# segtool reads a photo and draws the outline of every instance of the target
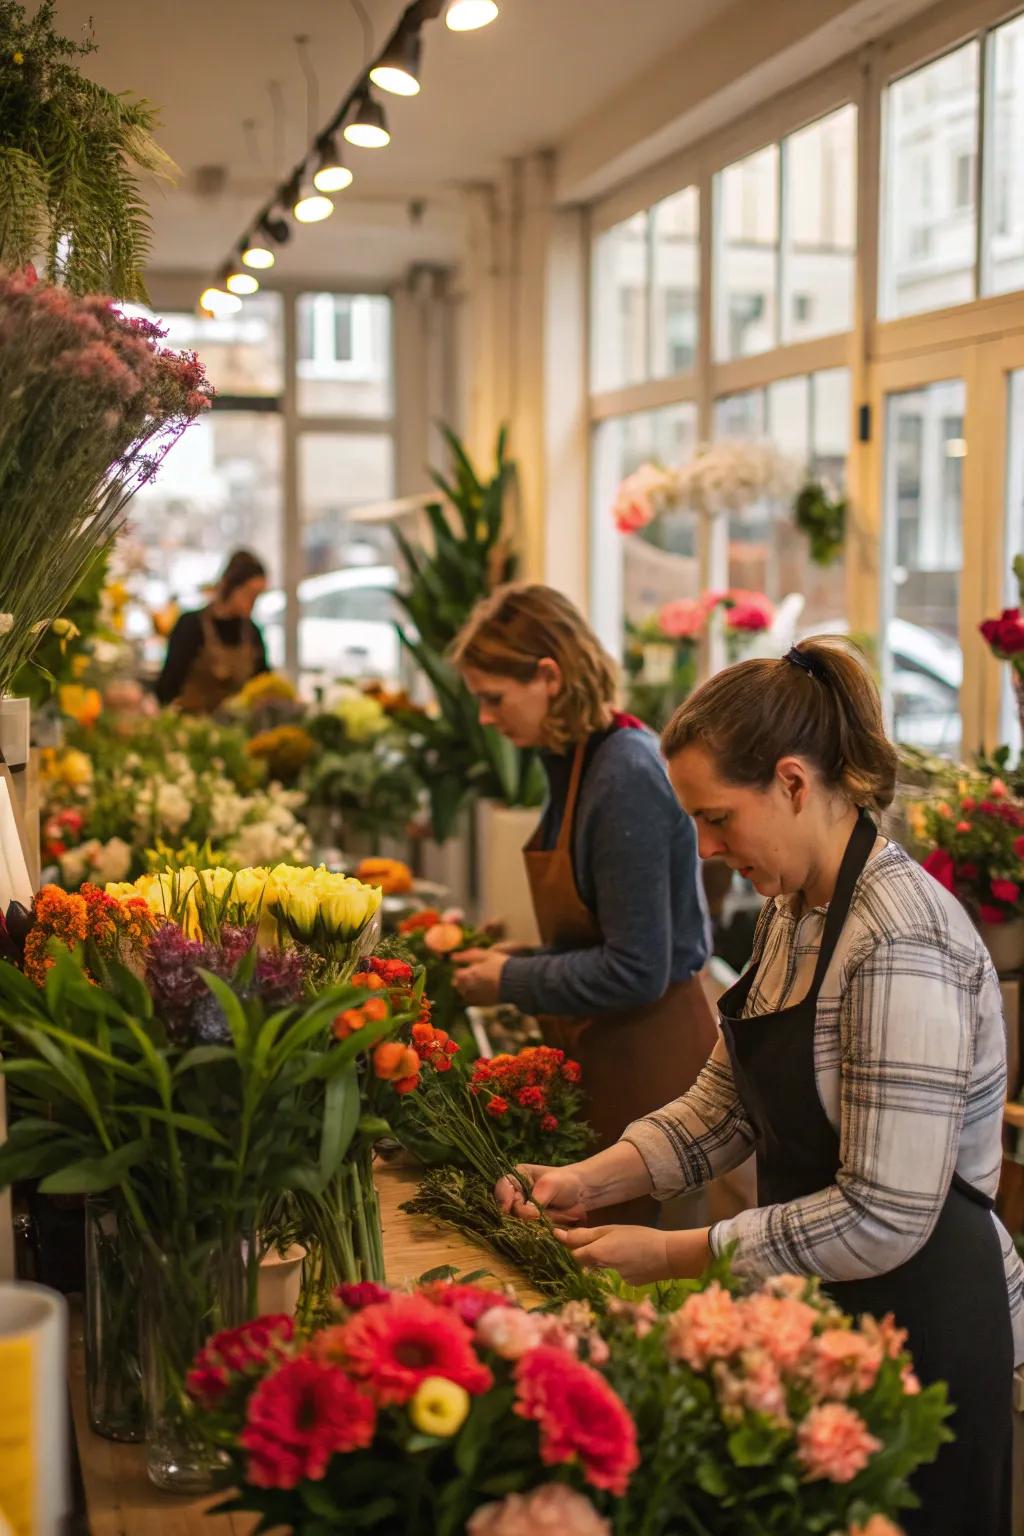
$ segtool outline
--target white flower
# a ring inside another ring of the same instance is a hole
[[[117,883],[126,880],[132,863],[132,850],[129,844],[116,835],[104,845],[99,845],[97,850],[90,856],[90,864],[97,884]]]
[[[7,635],[13,630],[14,624],[14,614],[7,612],[5,613],[0,613],[0,636]]]
[[[192,813],[192,803],[181,787],[177,783],[162,782],[157,789],[155,803],[157,817],[161,825],[172,835],[177,834],[187,823]]]

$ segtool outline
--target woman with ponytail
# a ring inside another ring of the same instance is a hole
[[[922,1505],[903,1519],[912,1536],[1010,1536],[1011,1374],[1024,1354],[1024,1269],[993,1209],[1000,1168],[1006,1065],[1001,997],[991,962],[964,909],[897,845],[880,836],[874,819],[893,799],[896,765],[875,686],[859,660],[836,641],[805,641],[782,659],[748,661],[716,675],[681,705],[661,741],[676,795],[697,826],[700,854],[726,860],[766,898],[748,971],[719,1001],[721,1036],[693,1089],[627,1127],[617,1145],[567,1169],[526,1168],[534,1203],[565,1224],[560,1234],[584,1265],[613,1266],[635,1283],[699,1273],[713,1256],[732,1246],[734,1270],[753,1279],[786,1272],[814,1276],[847,1313],[895,1314],[922,1381],[948,1383],[954,1438],[912,1481]],[[647,1192],[663,1200],[735,1167],[752,1152],[757,1160],[758,1206],[706,1230],[670,1232],[599,1224],[601,1207]],[[512,1182],[504,1179],[495,1193],[504,1209],[531,1214]]]

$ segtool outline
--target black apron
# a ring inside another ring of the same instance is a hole
[[[857,1281],[828,1283],[823,1289],[849,1314],[895,1315],[897,1325],[908,1330],[908,1346],[921,1384],[945,1380],[955,1412],[948,1422],[957,1439],[941,1448],[936,1461],[919,1469],[911,1484],[923,1507],[900,1515],[908,1536],[1010,1536],[1013,1345],[1003,1261],[990,1199],[955,1174],[932,1235],[910,1260],[887,1273]],[[757,969],[754,964],[720,1000],[720,1020],[737,1091],[754,1133],[759,1206],[795,1201],[834,1184],[840,1164],[840,1139],[821,1105],[815,1070],[816,1011],[819,993],[850,907],[854,889],[877,839],[874,823],[862,812],[847,848],[825,922],[817,964],[809,992],[802,1001],[779,1012],[742,1016]]]

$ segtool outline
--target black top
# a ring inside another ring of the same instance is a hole
[[[203,610],[183,613],[171,633],[164,665],[155,690],[159,701],[167,706],[180,696],[191,668],[203,645],[202,622]],[[227,646],[240,646],[244,637],[243,624],[249,628],[256,651],[257,663],[254,675],[266,672],[268,668],[263,638],[259,629],[251,619],[230,618],[212,618],[220,642]]]

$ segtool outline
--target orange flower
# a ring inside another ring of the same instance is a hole
[[[411,915],[399,924],[399,932],[405,934],[431,928],[440,922],[441,914],[437,909],[427,909]]]
[[[415,1051],[397,1041],[385,1041],[378,1045],[374,1053],[374,1070],[377,1077],[382,1080],[396,1082],[418,1074],[420,1065],[419,1058]]]
[[[386,858],[367,858],[360,863],[355,877],[365,884],[379,886],[385,894],[401,894],[411,890],[413,882],[411,870],[402,861]]]
[[[377,991],[386,989],[386,984],[380,976],[370,972],[360,972],[352,977],[352,985],[366,990]]]
[[[436,954],[441,955],[449,954],[457,950],[463,945],[464,939],[463,929],[459,925],[452,923],[437,923],[425,933],[424,940],[426,947]]]
[[[395,1091],[399,1094],[403,1096],[413,1091],[418,1087],[420,1079],[418,1074],[414,1074],[396,1081],[394,1084]]]
[[[350,1034],[363,1028],[367,1021],[362,1009],[357,1008],[346,1010],[336,1016],[332,1024],[332,1032],[337,1040],[342,1040],[348,1038]]]
[[[362,1010],[365,1020],[372,1022],[380,1022],[389,1017],[389,1007],[387,1001],[383,998],[372,998],[363,1005]]]

